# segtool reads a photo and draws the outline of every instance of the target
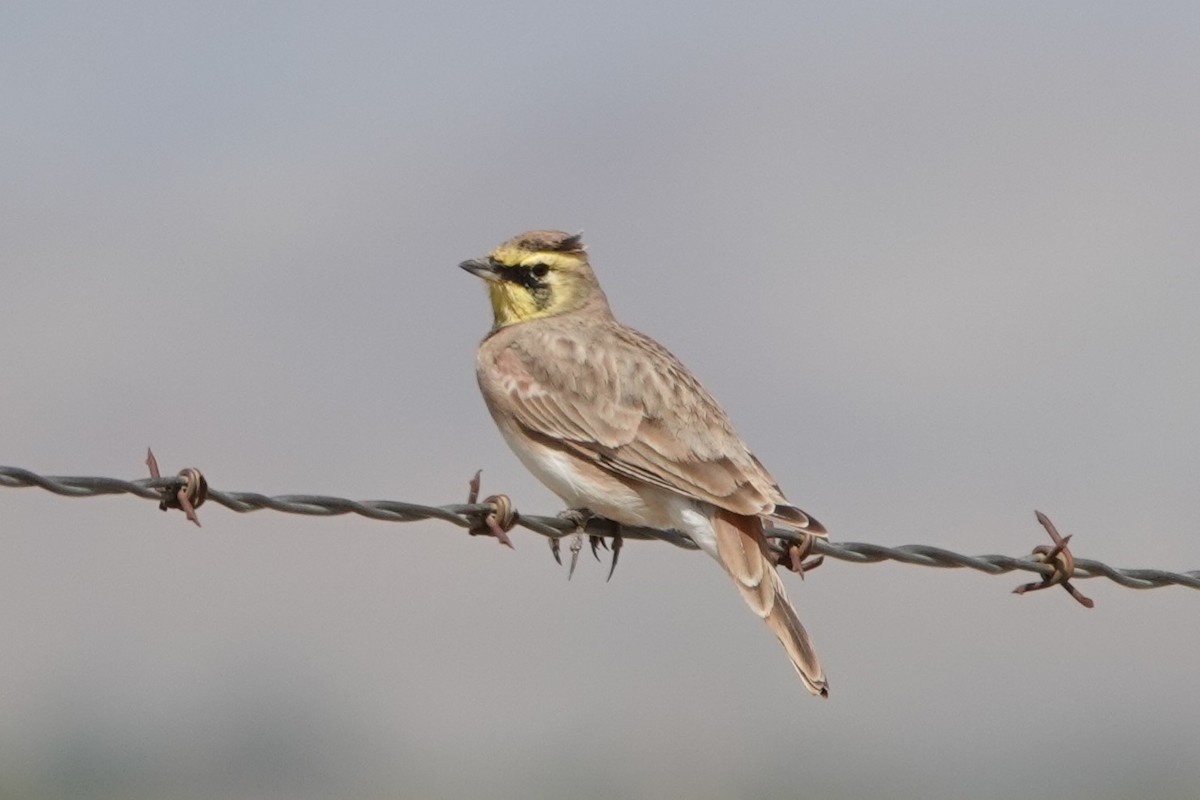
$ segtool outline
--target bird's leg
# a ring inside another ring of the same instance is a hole
[[[584,508],[568,509],[558,514],[559,518],[574,525],[575,531],[571,534],[572,540],[570,547],[571,557],[568,573],[569,580],[573,575],[583,543],[583,532],[588,521],[593,515],[588,509]],[[551,547],[557,561],[559,557],[557,547]]]

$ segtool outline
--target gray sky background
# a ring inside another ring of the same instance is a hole
[[[531,514],[558,511],[558,501],[524,472],[493,429],[473,382],[473,349],[491,322],[481,286],[454,265],[529,227],[581,228],[618,316],[664,342],[708,384],[794,501],[824,521],[835,540],[936,544],[969,553],[1023,554],[1045,539],[1032,510],[1048,512],[1082,555],[1122,566],[1200,567],[1200,152],[1200,8],[1194,3],[439,4],[6,3],[0,21],[0,461],[46,473],[140,477],[147,444],[167,471],[199,465],[219,489],[460,503],[473,470]],[[130,498],[75,500],[0,489],[0,797],[933,797],[1193,798],[1200,792],[1197,597],[1183,588],[1138,592],[1093,580],[1080,585],[1097,603],[1086,612],[1060,591],[1012,597],[1020,577],[830,563],[790,589],[830,673],[832,699],[809,698],[779,648],[706,558],[659,544],[630,543],[611,584],[589,556],[569,584],[540,537],[518,532],[515,553],[441,523],[404,525],[202,509],[203,530]]]

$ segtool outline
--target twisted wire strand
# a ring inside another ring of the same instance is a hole
[[[480,518],[496,509],[489,503],[430,506],[390,500],[357,501],[332,496],[300,494],[270,496],[251,492],[231,492],[209,489],[207,499],[241,514],[264,509],[281,512],[316,516],[357,515],[387,522],[409,522],[436,519],[467,529],[475,528]],[[970,556],[927,545],[905,545],[894,547],[858,542],[832,542],[818,539],[812,542],[812,554],[860,564],[890,561],[937,568],[968,568],[996,576],[1014,571],[1034,572],[1048,577],[1055,567],[1027,556],[986,555]],[[176,492],[184,483],[178,476],[133,480],[88,476],[43,476],[22,468],[0,466],[0,487],[36,487],[68,498],[124,494],[161,502],[165,492]],[[1200,570],[1173,572],[1157,569],[1134,569],[1116,568],[1094,560],[1075,558],[1073,579],[1104,577],[1127,588],[1146,589],[1175,585],[1200,590]],[[679,532],[617,526],[609,520],[589,519],[584,532],[595,536],[664,541],[685,549],[698,549],[694,542]],[[574,523],[563,518],[521,514],[515,524],[545,537],[560,538],[578,532]],[[778,554],[789,544],[803,542],[802,534],[773,527],[766,532]]]

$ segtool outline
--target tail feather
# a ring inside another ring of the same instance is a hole
[[[747,604],[768,626],[780,641],[808,690],[823,697],[828,697],[828,685],[811,640],[787,598],[784,587],[769,556],[760,518],[736,514],[717,508],[713,524],[716,542],[716,557],[732,577]]]
[[[798,529],[803,530],[823,538],[827,538],[827,532],[823,525],[809,514],[794,506],[783,504],[777,504],[772,512],[768,515],[770,519]]]
[[[773,581],[777,586],[775,597],[776,601],[768,615],[764,619],[768,626],[783,645],[797,672],[809,691],[822,697],[828,697],[829,690],[827,681],[817,657],[813,643],[788,600],[779,577],[773,573]]]

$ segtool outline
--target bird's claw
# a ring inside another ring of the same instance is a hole
[[[572,524],[575,528],[570,546],[571,556],[568,571],[568,581],[572,577],[577,565],[579,554],[583,546],[583,532],[589,519],[594,515],[586,508],[565,509],[558,517]],[[557,539],[551,549],[557,561],[561,564],[560,550]],[[596,546],[593,542],[592,547],[594,553]]]
[[[610,581],[615,569],[620,552],[623,545],[623,538],[619,531],[614,535],[611,551],[612,551],[612,559],[609,572],[606,579],[606,582]]]
[[[572,536],[570,548],[571,556],[568,574],[568,580],[570,580],[575,570],[580,552],[583,546],[583,534],[577,533]]]
[[[608,551],[608,545],[604,538],[594,534],[588,535],[589,542],[593,555],[597,561],[601,561],[598,553],[598,548],[601,547]]]

